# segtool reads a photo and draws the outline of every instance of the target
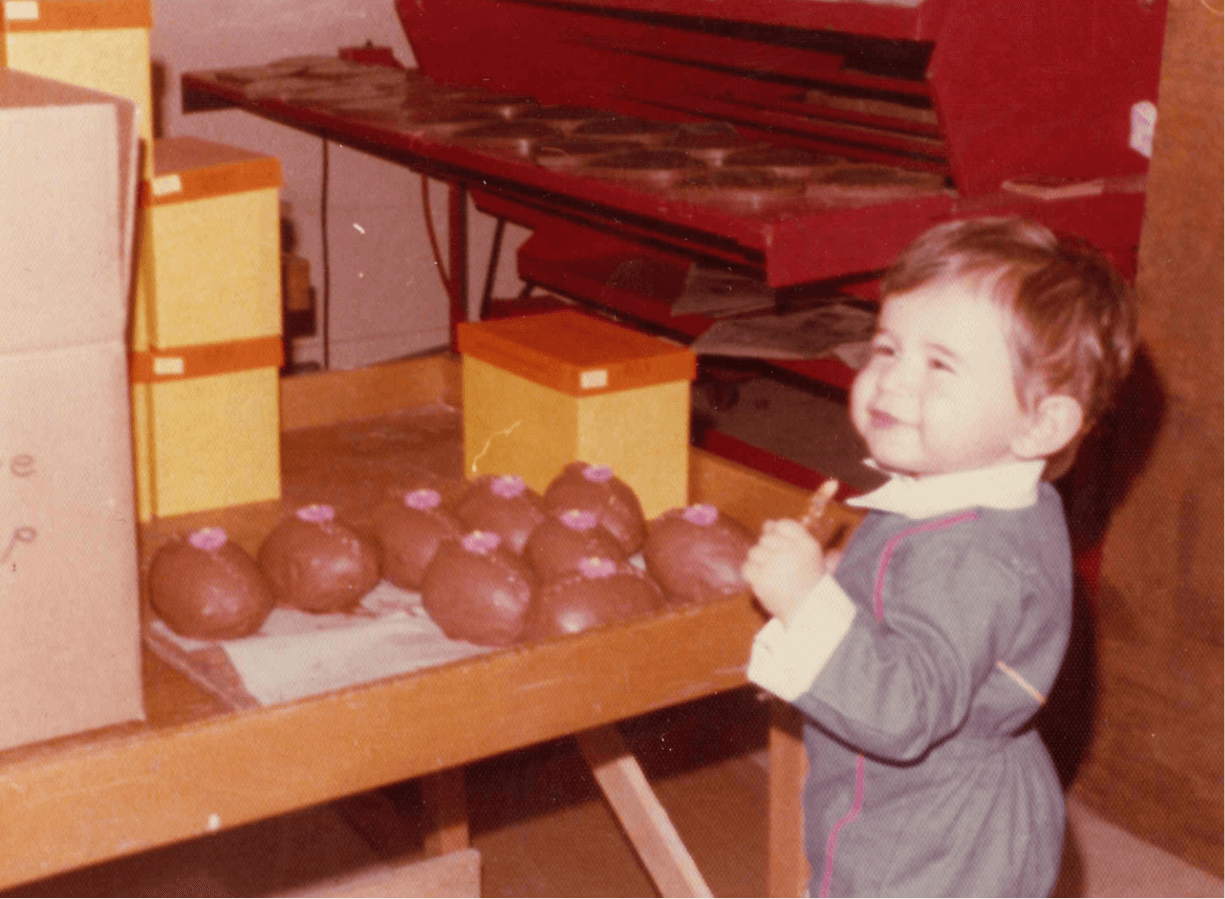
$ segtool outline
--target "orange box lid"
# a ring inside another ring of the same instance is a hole
[[[141,182],[140,203],[145,207],[166,205],[281,186],[283,182],[279,160],[272,156],[192,137],[175,137],[156,140],[153,147],[153,179]]]
[[[460,352],[546,386],[574,396],[586,396],[690,379],[696,376],[696,356],[686,347],[577,312],[566,310],[478,323],[459,323],[456,337]]]
[[[151,0],[3,0],[3,29],[12,32],[39,32],[117,29],[127,28],[150,29],[152,25]]]

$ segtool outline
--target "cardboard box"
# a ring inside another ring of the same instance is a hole
[[[7,327],[0,330],[0,614],[0,749],[143,717],[138,581],[125,343],[137,146],[134,105],[130,101],[0,68],[0,171],[6,172],[5,200],[0,206],[0,283],[4,283]]]
[[[687,348],[573,311],[564,311],[458,326],[458,346],[463,355],[464,471],[469,478],[488,473],[518,473],[535,490],[543,490],[565,465],[576,460],[608,466],[636,491],[648,518],[688,502],[690,383],[696,373],[696,359]]]
[[[283,361],[279,190],[282,180],[279,161],[274,157],[187,136],[155,141],[155,173],[140,188],[141,229],[130,341],[133,352],[131,374],[137,496],[140,520],[280,497],[278,373]]]
[[[280,498],[280,465],[279,369],[283,362],[283,345],[278,335],[244,341],[132,354],[130,370],[137,465],[137,482],[140,520]]]
[[[138,110],[137,128],[142,144],[146,176],[152,172],[151,153],[153,126],[149,33],[152,22],[149,0],[3,0],[3,39],[0,49],[0,61],[13,69],[131,99]]]
[[[223,343],[282,333],[279,191],[282,180],[279,161],[273,157],[194,138],[168,138],[155,141],[154,177],[141,185],[142,228],[138,265],[139,271],[131,339],[134,351]]]

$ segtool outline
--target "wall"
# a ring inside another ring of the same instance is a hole
[[[317,298],[322,296],[324,268],[321,220],[323,141],[236,110],[182,115],[179,76],[186,71],[264,64],[290,55],[335,55],[340,47],[372,42],[391,47],[397,59],[410,67],[415,62],[390,0],[241,0],[153,0],[154,25],[150,37],[155,76],[158,135],[195,136],[277,155],[284,169],[283,214],[297,242],[297,252],[309,260]],[[419,177],[406,169],[331,143],[328,152],[328,250],[330,294],[330,367],[351,368],[440,346],[448,342],[448,304],[427,238]],[[493,219],[471,210],[469,292],[474,305],[484,284],[494,226]],[[527,232],[508,226],[494,295],[509,296],[519,292],[513,254]],[[431,181],[433,219],[446,265],[447,195],[444,185]],[[319,336],[294,343],[294,362],[322,360]]]
[[[1141,330],[1148,354],[1118,415],[1112,464],[1125,485],[1106,538],[1100,590],[1096,598],[1098,689],[1094,733],[1074,790],[1107,817],[1217,875],[1222,873],[1222,541],[1223,446],[1222,441],[1222,232],[1222,20],[1219,0],[1170,0],[1158,114],[1137,282],[1142,304]]]

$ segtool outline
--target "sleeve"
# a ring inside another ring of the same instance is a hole
[[[878,589],[883,590],[884,616],[880,622],[868,614],[858,614],[809,687],[791,702],[825,729],[866,753],[899,761],[914,760],[965,722],[976,692],[990,674],[1000,651],[1018,622],[1022,589],[1016,572],[1001,560],[968,544],[975,529],[969,526],[965,533],[904,541],[892,553]]]
[[[754,639],[747,674],[749,680],[789,702],[793,702],[809,689],[849,630],[856,613],[855,606],[834,578],[827,575],[821,579],[808,596],[801,600],[789,625],[776,618],[770,620]]]

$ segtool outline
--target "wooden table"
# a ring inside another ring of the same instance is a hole
[[[0,888],[429,774],[448,771],[475,760],[744,685],[748,645],[762,621],[747,595],[707,605],[684,608],[573,637],[497,651],[485,656],[272,707],[233,708],[148,651],[143,661],[147,720],[0,752]],[[357,468],[377,464],[362,451],[338,457],[328,448],[327,425],[440,401],[458,405],[457,363],[447,354],[372,369],[286,378],[282,387],[284,500],[158,521],[141,530],[145,564],[159,535],[212,523],[224,525],[238,542],[255,546],[281,512],[309,491],[357,489],[350,499],[367,503],[372,485],[354,488]],[[801,512],[808,494],[722,459],[693,451],[691,494],[756,527],[764,517]],[[777,729],[771,742],[776,764],[772,771],[771,892],[796,894],[802,890],[798,803],[799,749],[790,719]],[[442,451],[421,445],[405,450],[409,455]]]

